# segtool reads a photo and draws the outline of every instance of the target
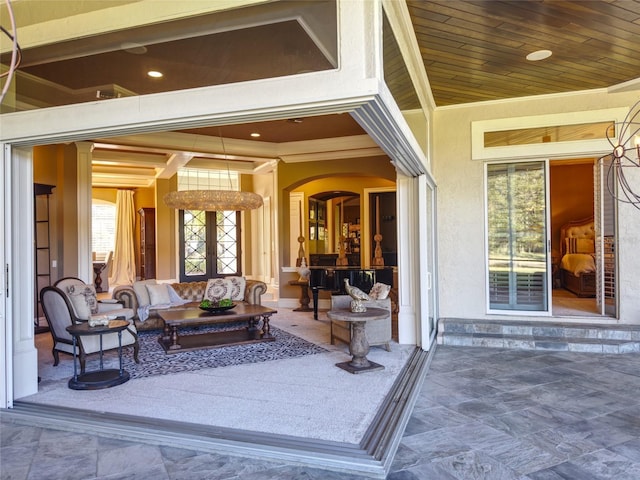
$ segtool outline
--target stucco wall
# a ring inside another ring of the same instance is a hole
[[[602,92],[480,104],[438,109],[435,113],[434,125],[433,172],[438,184],[438,231],[439,311],[440,317],[477,318],[503,318],[504,316],[487,315],[485,277],[484,184],[483,162],[471,160],[471,125],[473,121],[572,112],[620,107],[630,107],[639,98],[640,92],[609,94]],[[620,209],[618,248],[620,262],[619,279],[620,317],[623,322],[640,323],[640,295],[625,285],[637,285],[640,278],[640,261],[632,258],[632,253],[637,251],[637,240],[640,236],[640,211],[629,207]],[[637,184],[640,192],[640,178]]]

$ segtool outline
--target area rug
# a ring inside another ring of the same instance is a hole
[[[297,357],[325,352],[328,350],[282,330],[272,327],[270,331],[276,340],[271,342],[257,343],[167,354],[158,342],[159,331],[139,332],[139,341],[140,345],[139,364],[134,362],[132,353],[123,358],[124,367],[130,374],[131,378],[140,378],[155,375],[163,375],[209,368],[215,368],[248,363],[255,363],[273,360]],[[197,329],[185,329],[180,331],[181,336],[234,329],[237,325],[220,324]]]
[[[139,356],[140,364],[133,361],[133,348],[123,347],[123,367],[129,373],[131,378],[140,378],[158,375],[164,375],[210,368],[214,368],[292,358],[327,352],[326,349],[278,328],[270,327],[271,334],[275,337],[275,341],[223,347],[166,354],[158,340],[160,331],[144,331],[138,333],[140,348]],[[228,330],[238,328],[236,324],[220,324],[206,327],[180,329],[181,336]],[[72,375],[72,363],[70,355],[60,355],[61,361],[59,367],[52,367],[52,372],[56,373],[55,377],[59,378],[65,369],[67,375]],[[118,361],[117,350],[106,351],[103,359],[105,368],[117,368]],[[99,359],[98,354],[88,356],[86,370],[90,371],[98,368]],[[43,380],[49,380],[49,376],[45,374]],[[46,357],[50,356],[47,351]]]

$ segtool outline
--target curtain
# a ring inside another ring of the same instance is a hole
[[[112,269],[109,279],[109,285],[114,287],[118,285],[132,285],[136,278],[136,271],[134,246],[135,212],[133,198],[134,192],[129,190],[118,190],[117,195],[116,204],[115,244],[113,258]]]

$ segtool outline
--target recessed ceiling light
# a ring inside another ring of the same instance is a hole
[[[545,59],[551,56],[553,51],[549,50],[539,50],[531,53],[526,56],[526,59],[530,61],[537,61]]]
[[[250,136],[256,138],[261,136],[261,134],[257,132],[254,132],[250,134]]]
[[[150,77],[155,78],[159,78],[163,77],[163,74],[161,72],[152,70],[152,71],[147,72],[147,75]]]

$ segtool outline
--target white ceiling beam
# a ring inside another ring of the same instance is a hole
[[[96,147],[93,152],[92,157],[94,165],[97,163],[109,165],[136,166],[142,166],[150,168],[165,168],[168,157],[167,153],[157,154],[150,154],[141,152],[112,150],[104,150],[103,147]]]
[[[204,2],[200,0],[182,0],[178,2],[159,2],[155,0],[140,0],[126,4],[73,14],[60,19],[55,19],[23,26],[20,30],[20,44],[23,49],[59,42],[71,39],[84,38],[116,31],[123,31],[143,25],[162,23],[174,20],[264,3],[267,0],[217,0],[213,2]],[[18,19],[22,16],[21,9],[25,9],[25,14],[28,18],[30,9],[64,8],[56,2],[33,2],[12,2],[15,14]],[[2,12],[6,15],[6,8],[3,1]],[[7,50],[3,43],[3,51]]]
[[[175,153],[170,155],[166,164],[165,168],[158,172],[156,178],[168,179],[172,177],[177,173],[179,169],[185,166],[193,158],[193,154],[189,153]]]
[[[138,178],[119,175],[115,176],[99,174],[92,174],[92,186],[95,187],[120,188],[147,188],[153,186],[155,179],[153,178],[149,179],[144,177],[138,177]]]
[[[373,148],[348,150],[328,151],[311,152],[287,155],[281,155],[280,158],[284,163],[293,163],[317,161],[335,160],[351,158],[360,158],[384,156],[387,155],[378,146]]]

